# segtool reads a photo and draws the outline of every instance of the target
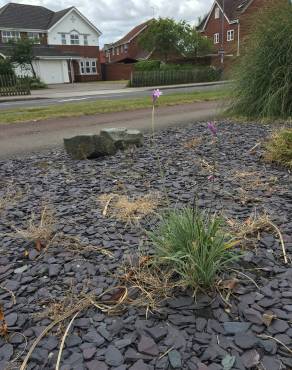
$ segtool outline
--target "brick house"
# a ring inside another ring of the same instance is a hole
[[[134,63],[141,60],[145,60],[149,58],[151,54],[141,48],[138,41],[139,37],[147,28],[149,24],[152,20],[149,20],[135,27],[121,39],[113,43],[105,45],[104,49],[107,63]]]
[[[276,0],[215,0],[209,12],[198,27],[202,34],[211,39],[214,45],[215,54],[213,60],[213,64],[228,64],[228,58],[239,57],[243,49],[244,42],[251,31],[251,23],[255,16],[256,12],[258,12],[266,6],[270,4],[274,4]]]
[[[56,12],[54,12],[44,7],[23,4],[9,3],[0,9],[0,57],[4,58],[8,57],[12,47],[10,42],[15,40],[28,38],[34,42],[33,50],[35,58],[33,64],[37,75],[46,83],[64,83],[72,81],[94,81],[100,79],[99,40],[101,33],[93,24],[74,7],[69,8]],[[28,71],[24,71],[17,68],[16,74],[28,74]]]

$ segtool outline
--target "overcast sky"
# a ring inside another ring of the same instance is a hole
[[[89,20],[101,30],[103,34],[100,41],[101,47],[105,43],[113,42],[117,40],[125,34],[136,25],[153,17],[153,8],[154,6],[155,16],[170,17],[180,20],[185,20],[192,24],[196,23],[199,16],[203,16],[208,11],[213,0],[118,0],[11,0],[11,2],[25,3],[33,5],[42,5],[55,11],[72,6],[76,6]],[[0,0],[1,7],[10,1],[9,0]]]

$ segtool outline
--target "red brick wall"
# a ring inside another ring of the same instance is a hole
[[[215,52],[222,48],[222,14],[221,10],[219,19],[215,19],[215,7],[212,13],[207,24],[206,29],[202,34],[206,36],[211,39]],[[224,20],[223,43],[223,47],[226,53],[231,54],[235,54],[235,56],[237,52],[238,38],[238,24],[229,24],[226,18],[224,16]],[[234,30],[234,41],[227,41],[227,30]],[[218,44],[214,44],[214,33],[219,33],[220,40]]]
[[[140,47],[139,42],[139,37],[135,37],[128,45],[128,50],[125,52],[121,52],[121,46],[119,46],[119,55],[117,55],[116,49],[115,51],[115,55],[112,55],[112,51],[110,54],[110,59],[108,56],[106,59],[108,63],[116,63],[123,60],[128,59],[136,59],[137,56],[144,53],[142,48]]]
[[[110,81],[125,80],[129,80],[134,69],[134,64],[128,64],[117,63],[113,64],[106,64],[105,67],[105,80]]]
[[[80,74],[79,65],[76,61],[74,64],[74,68],[75,80],[77,82],[81,82],[94,81],[101,80],[101,68],[99,55],[99,47],[93,46],[70,45],[53,45],[54,47],[62,50],[67,52],[71,52],[81,57],[88,58],[92,58],[96,60],[97,66],[97,70],[98,74],[96,75],[82,75]]]

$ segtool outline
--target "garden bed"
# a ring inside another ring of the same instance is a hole
[[[148,136],[144,147],[119,153],[113,157],[89,161],[72,161],[60,150],[0,162],[0,231],[1,235],[0,276],[0,300],[5,318],[0,329],[8,336],[0,338],[0,369],[18,369],[36,339],[52,322],[56,323],[38,343],[28,358],[27,369],[55,369],[62,340],[66,341],[60,354],[60,369],[119,370],[185,369],[196,370],[292,369],[292,269],[290,257],[292,253],[292,176],[287,169],[263,162],[263,141],[272,131],[272,127],[252,124],[219,123],[217,149],[212,145],[206,122],[183,127],[157,132],[154,146]],[[159,220],[158,214],[169,205],[173,207],[193,206],[195,198],[197,207],[222,212],[228,226],[242,238],[238,248],[242,256],[221,274],[220,279],[209,293],[197,292],[196,298],[192,298],[192,291],[175,287],[166,300],[157,298],[147,310],[147,300],[139,301],[139,288],[130,303],[123,284],[129,283],[134,268],[142,266],[154,251],[144,231],[155,227]],[[34,213],[36,221],[41,213],[48,232],[55,237],[46,246],[29,240],[35,230],[26,228]],[[114,208],[113,194],[126,206],[127,200],[147,196],[152,202],[149,212],[143,201],[132,213],[124,212],[126,207]],[[214,183],[208,179],[214,159],[217,163]],[[289,263],[284,262],[283,241]],[[67,327],[74,316],[72,327]],[[159,152],[160,167],[156,159]],[[264,223],[254,223],[260,218]],[[242,233],[245,226],[249,232]]]

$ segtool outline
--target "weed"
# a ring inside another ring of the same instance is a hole
[[[183,146],[187,149],[193,149],[199,146],[202,142],[202,138],[200,137],[195,137],[197,138],[193,138],[185,142],[184,142]]]
[[[214,286],[217,276],[225,267],[229,263],[236,258],[236,254],[231,248],[236,244],[232,238],[223,232],[222,223],[221,218],[202,211],[185,208],[181,210],[173,210],[168,212],[162,219],[160,227],[156,230],[150,233],[149,236],[154,245],[158,262],[167,265],[178,273],[181,278],[184,285],[189,286],[196,289],[201,288],[210,288]]]

